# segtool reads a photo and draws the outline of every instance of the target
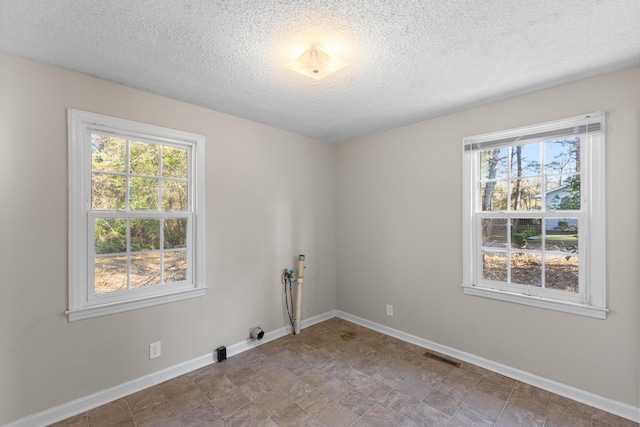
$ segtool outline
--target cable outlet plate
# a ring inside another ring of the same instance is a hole
[[[149,346],[149,359],[153,359],[161,356],[161,342],[159,341],[157,342],[151,343]]]

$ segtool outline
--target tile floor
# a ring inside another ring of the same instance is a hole
[[[234,426],[379,427],[402,426],[551,426],[624,427],[638,424],[466,363],[457,367],[438,359],[436,355],[425,356],[424,349],[337,318],[304,329],[299,336],[286,336],[235,356],[60,422],[53,426],[156,426],[221,427]]]

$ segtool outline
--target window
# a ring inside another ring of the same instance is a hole
[[[69,151],[69,320],[77,320],[204,295],[206,291],[204,247],[204,137],[116,118],[70,109],[68,113]]]
[[[604,212],[604,112],[597,113],[522,128],[464,138],[463,162],[464,177],[463,230],[463,289],[465,294],[485,297],[606,319]]]

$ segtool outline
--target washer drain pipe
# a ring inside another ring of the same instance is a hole
[[[294,334],[297,335],[300,333],[301,309],[302,297],[302,290],[304,271],[304,265],[305,255],[299,255],[298,262],[297,280],[296,297],[296,302],[295,317],[294,319],[295,323],[294,330]]]

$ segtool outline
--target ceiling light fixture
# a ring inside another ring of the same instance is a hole
[[[345,67],[348,63],[342,61],[312,45],[309,49],[293,61],[284,65],[285,67],[315,79],[318,80]]]

